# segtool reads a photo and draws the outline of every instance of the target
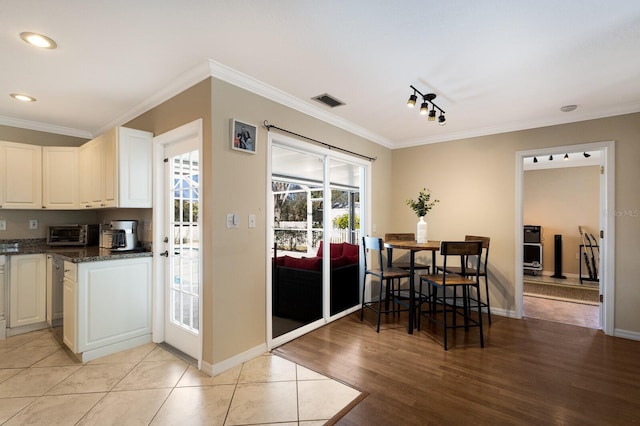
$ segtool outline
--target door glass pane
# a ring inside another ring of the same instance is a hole
[[[332,227],[331,232],[331,242],[335,245],[342,245],[342,252],[340,256],[332,256],[330,292],[330,314],[334,315],[359,303],[359,245],[361,240],[360,229],[360,185],[362,173],[362,166],[352,164],[337,160],[331,158],[330,165],[331,208],[330,210]]]
[[[193,151],[171,158],[170,162],[173,185],[170,196],[173,200],[173,220],[170,227],[172,234],[169,240],[171,244],[170,255],[172,259],[170,274],[172,278],[171,283],[170,301],[171,323],[190,331],[197,332],[199,324],[199,289],[200,283],[198,259],[198,254],[200,247],[198,228],[199,187],[199,164],[198,151]]]
[[[272,289],[273,337],[279,336],[323,317],[323,289],[322,256],[319,250],[323,232],[324,204],[323,174],[324,160],[320,157],[276,146],[272,148],[272,192],[274,211],[273,235],[275,256],[272,262]]]

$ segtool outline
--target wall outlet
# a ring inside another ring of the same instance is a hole
[[[6,230],[6,220],[0,220],[0,231],[2,231]]]
[[[256,226],[256,215],[254,214],[249,214],[248,219],[248,227],[251,228],[255,228]]]
[[[32,219],[33,220],[29,220],[29,229],[36,230],[34,229],[38,229],[38,220]]]

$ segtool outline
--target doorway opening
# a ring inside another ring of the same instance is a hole
[[[602,328],[608,335],[613,333],[613,265],[614,221],[606,213],[614,204],[614,142],[597,143],[548,148],[517,153],[516,195],[516,313],[518,317],[524,316],[594,328]],[[594,271],[587,274],[585,269],[594,267]]]

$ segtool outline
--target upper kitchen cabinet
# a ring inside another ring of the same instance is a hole
[[[43,165],[43,200],[42,207],[46,209],[67,210],[79,209],[79,186],[78,163],[79,149],[76,147],[42,147]]]
[[[152,208],[152,133],[123,127],[119,127],[111,130],[83,145],[79,148],[80,207],[89,208],[123,207],[130,208]]]
[[[0,208],[11,209],[42,209],[42,146],[0,141]]]

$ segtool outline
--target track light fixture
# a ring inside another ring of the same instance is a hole
[[[436,108],[440,113],[438,119],[440,125],[446,125],[445,111],[438,106],[433,101],[436,97],[436,95],[432,93],[424,94],[422,93],[411,84],[409,88],[413,89],[413,94],[409,98],[407,102],[407,107],[411,108],[415,107],[419,95],[423,100],[421,104],[420,111],[420,115],[428,115],[428,121],[436,121]],[[431,105],[431,109],[429,109],[429,104]]]
[[[569,158],[568,153],[566,153],[563,159],[566,160],[570,159]]]

